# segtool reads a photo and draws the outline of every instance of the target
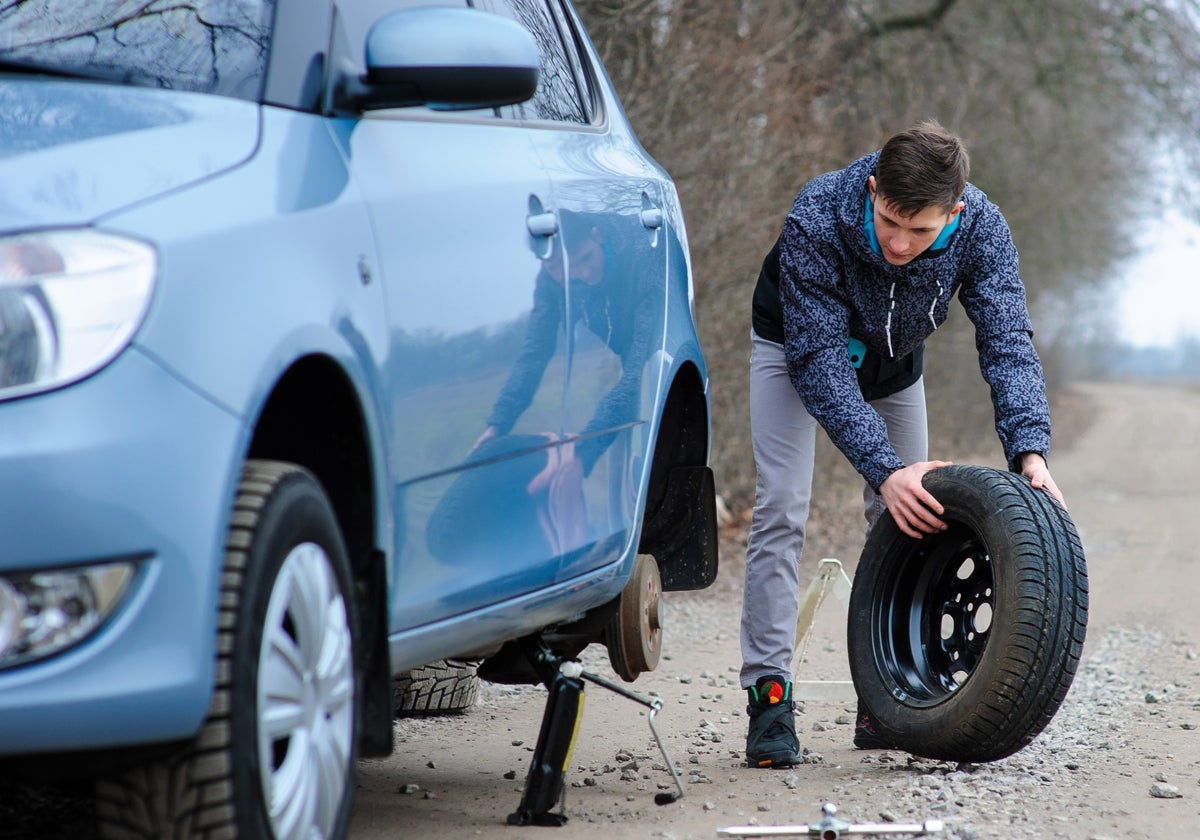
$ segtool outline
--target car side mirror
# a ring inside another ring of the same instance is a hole
[[[335,110],[359,112],[387,108],[423,106],[441,110],[459,110],[494,107],[525,101],[535,93],[539,75],[539,56],[532,35],[517,22],[471,8],[424,7],[393,12],[376,21],[367,34],[365,46],[366,73],[362,76],[342,71],[333,88]]]

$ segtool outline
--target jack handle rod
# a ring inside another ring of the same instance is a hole
[[[561,667],[565,676],[576,676],[587,680],[646,707],[650,710],[648,714],[648,720],[652,735],[668,769],[676,788],[675,793],[657,793],[654,800],[657,805],[665,805],[680,800],[684,795],[684,787],[673,762],[666,752],[665,745],[656,725],[656,715],[664,707],[660,698],[649,700],[619,685],[599,676],[583,670],[582,665],[576,662],[564,662]]]

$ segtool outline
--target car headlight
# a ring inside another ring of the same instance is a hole
[[[131,559],[87,566],[0,574],[0,669],[44,658],[64,650],[86,639],[101,627],[121,602],[135,576],[137,565]]]
[[[87,229],[63,229],[0,237],[0,399],[41,391],[83,378],[106,365],[125,348],[143,319],[153,292],[157,261],[154,249],[134,239]]]

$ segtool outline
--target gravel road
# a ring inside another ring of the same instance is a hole
[[[745,699],[737,684],[737,628],[745,528],[726,529],[720,579],[709,591],[670,596],[663,663],[630,687],[665,704],[657,720],[687,789],[681,801],[659,808],[653,794],[674,788],[639,705],[590,685],[562,809],[570,821],[560,829],[507,827],[504,818],[518,807],[545,696],[541,689],[486,686],[480,706],[457,718],[398,722],[396,754],[384,761],[364,762],[352,838],[359,840],[405,837],[570,838],[715,838],[720,827],[806,825],[820,820],[822,802],[835,802],[842,818],[859,822],[944,820],[946,839],[1052,838],[1066,840],[1200,837],[1200,641],[1195,616],[1200,565],[1188,524],[1196,514],[1200,464],[1200,393],[1186,387],[1104,384],[1077,387],[1074,410],[1057,418],[1054,472],[1084,543],[1089,565],[1091,612],[1084,661],[1061,712],[1035,742],[1009,759],[973,766],[918,759],[901,752],[856,751],[851,747],[852,719],[844,703],[807,701],[796,720],[807,763],[782,771],[744,767]],[[846,680],[843,615],[833,600],[825,601],[797,679]],[[611,677],[603,651],[588,650],[584,664],[597,673]],[[851,547],[814,541],[819,549],[851,562]]]

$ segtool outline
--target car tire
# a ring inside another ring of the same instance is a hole
[[[1082,655],[1088,607],[1087,573],[1082,545],[1069,515],[1047,491],[1035,490],[1023,476],[983,467],[953,466],[928,472],[923,484],[945,508],[946,531],[917,540],[904,535],[886,513],[872,529],[856,571],[849,605],[848,642],[852,678],[862,704],[887,743],[919,756],[961,762],[988,762],[1011,755],[1032,741],[1054,716],[1067,694]]]
[[[396,717],[434,716],[443,714],[460,713],[470,708],[476,701],[479,690],[479,680],[476,661],[450,660],[441,660],[401,674],[393,679],[393,704]]]
[[[355,668],[355,615],[347,556],[331,505],[316,478],[296,465],[252,460],[244,468],[229,529],[220,591],[215,688],[207,718],[195,739],[184,750],[96,784],[97,813],[103,838],[196,838],[216,836],[245,838],[346,837],[351,812],[357,755],[359,678]]]

